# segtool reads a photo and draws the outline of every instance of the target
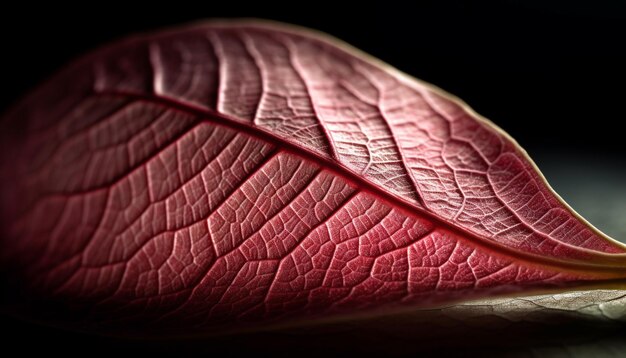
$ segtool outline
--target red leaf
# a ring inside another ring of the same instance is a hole
[[[73,312],[88,308],[92,322],[133,322],[166,331],[208,329],[248,321],[272,322],[285,319],[352,314],[514,292],[592,284],[626,277],[624,247],[595,230],[558,198],[526,155],[510,137],[455,98],[427,84],[415,80],[343,44],[305,30],[280,25],[211,23],[128,39],[98,51],[74,63],[18,104],[3,120],[2,261],[31,300],[57,303]]]

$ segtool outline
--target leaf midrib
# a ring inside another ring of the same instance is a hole
[[[597,262],[591,263],[574,259],[567,260],[534,254],[508,247],[489,239],[485,238],[443,218],[400,197],[379,187],[358,175],[344,165],[324,156],[305,146],[290,142],[264,128],[250,124],[236,118],[199,105],[164,96],[148,95],[129,91],[113,90],[97,91],[95,95],[110,96],[119,96],[134,100],[154,103],[186,113],[198,116],[210,122],[243,132],[251,136],[272,144],[284,151],[314,162],[321,162],[324,169],[328,170],[350,182],[359,190],[368,192],[392,207],[400,209],[408,215],[419,215],[428,218],[437,226],[453,233],[462,240],[466,240],[497,254],[516,260],[523,260],[536,266],[544,266],[551,269],[566,270],[587,275],[595,273],[614,278],[626,278],[626,254],[610,254],[578,248],[591,254]]]

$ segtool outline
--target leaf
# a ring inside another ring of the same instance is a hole
[[[591,291],[572,291],[566,293],[477,300],[429,309],[407,310],[401,313],[373,316],[356,320],[345,320],[305,326],[288,326],[261,332],[253,332],[230,336],[223,336],[211,342],[211,349],[222,346],[242,354],[290,354],[313,357],[328,352],[357,353],[361,356],[404,356],[408,354],[425,353],[447,356],[455,356],[462,351],[465,356],[522,356],[562,357],[567,356],[621,356],[626,346],[623,338],[626,302],[624,290],[595,290]],[[175,348],[203,352],[207,340],[189,340]],[[311,340],[316,343],[314,347],[309,347]]]
[[[2,263],[19,289],[24,314],[102,331],[155,332],[177,334],[240,328],[243,322],[263,326],[284,322],[366,315],[418,307],[424,308],[481,297],[562,290],[571,287],[622,287],[626,272],[625,247],[591,227],[556,195],[522,149],[508,135],[455,98],[434,87],[411,78],[337,41],[305,29],[259,22],[212,22],[126,39],[95,52],[75,62],[15,106],[2,120]]]

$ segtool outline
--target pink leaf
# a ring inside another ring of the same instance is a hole
[[[625,247],[594,229],[558,198],[521,148],[510,137],[455,98],[434,87],[411,78],[346,45],[313,32],[284,25],[240,22],[204,24],[126,39],[80,59],[16,105],[2,121],[2,261],[30,301],[53,303],[73,313],[53,319],[78,322],[97,322],[102,330],[130,323],[176,334],[236,326],[241,322],[273,322],[376,312],[524,291],[554,290],[622,279],[626,276]]]

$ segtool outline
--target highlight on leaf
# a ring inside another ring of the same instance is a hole
[[[305,29],[265,22],[209,22],[122,40],[79,59],[22,100],[2,118],[1,254],[2,265],[14,275],[31,311],[60,311],[53,321],[108,331],[140,326],[152,332],[177,334],[238,327],[243,322],[266,326],[274,323],[363,315],[495,296],[617,284],[626,277],[626,248],[593,228],[556,195],[524,151],[503,131],[442,90],[412,78],[332,38]]]

